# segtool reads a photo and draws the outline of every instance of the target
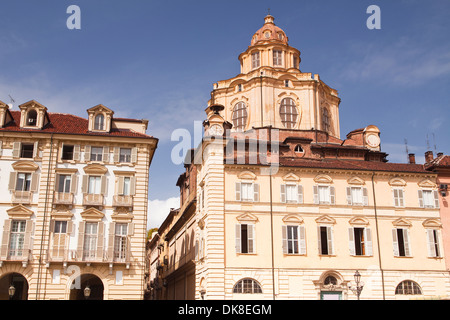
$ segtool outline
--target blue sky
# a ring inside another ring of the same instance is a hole
[[[50,112],[67,112],[85,117],[88,108],[101,103],[113,109],[118,117],[144,118],[150,120],[148,133],[159,138],[160,142],[150,170],[150,208],[155,214],[150,216],[150,226],[158,226],[168,207],[178,206],[176,180],[184,168],[170,161],[171,150],[177,144],[169,139],[174,129],[183,128],[193,131],[195,121],[204,121],[204,112],[214,82],[236,76],[240,72],[238,55],[248,47],[252,35],[261,27],[268,7],[275,18],[275,23],[287,33],[290,45],[301,51],[301,71],[319,74],[323,81],[338,91],[342,101],[340,107],[341,138],[352,130],[374,124],[381,129],[382,150],[390,154],[390,162],[406,162],[404,139],[408,140],[409,151],[416,153],[416,158],[420,163],[427,148],[427,134],[431,150],[450,154],[450,24],[450,2],[446,0],[421,1],[417,0],[377,1],[354,0],[276,1],[263,0],[225,1],[72,0],[8,1],[0,2],[0,100],[9,103],[9,94],[16,100],[16,105],[34,99],[47,106]],[[66,28],[67,8],[70,4],[81,7],[81,30],[70,30]],[[374,4],[381,8],[381,30],[370,30],[366,27],[367,7]]]

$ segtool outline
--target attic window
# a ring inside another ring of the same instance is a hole
[[[94,130],[104,130],[104,116],[103,114],[99,114],[95,117],[94,126]]]
[[[26,126],[36,126],[37,124],[37,114],[36,110],[31,110],[27,113]]]
[[[302,147],[300,146],[302,145],[296,145],[294,149],[294,152],[297,153],[303,153],[304,151]]]

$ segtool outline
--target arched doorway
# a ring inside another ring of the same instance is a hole
[[[73,287],[70,292],[69,300],[103,300],[104,287],[101,279],[96,276],[92,274],[83,274],[77,279],[72,283]]]
[[[10,273],[5,275],[0,278],[0,300],[28,300],[28,283],[25,277],[18,273]]]

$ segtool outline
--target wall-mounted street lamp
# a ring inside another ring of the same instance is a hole
[[[357,269],[354,275],[355,283],[356,283],[355,287],[351,286],[350,285],[350,290],[352,290],[355,295],[356,293],[357,299],[358,300],[360,300],[360,296],[364,286],[364,284],[365,283],[361,282],[361,275]]]

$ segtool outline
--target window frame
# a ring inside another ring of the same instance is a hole
[[[297,126],[297,122],[299,114],[296,103],[295,102],[291,97],[286,97],[281,100],[279,110],[279,115],[283,126],[287,129],[293,129]]]
[[[260,67],[260,52],[258,51],[254,52],[252,52],[251,55],[252,70]]]
[[[235,104],[235,105],[232,112],[232,118],[233,128],[237,131],[241,132],[245,131],[246,127],[247,127],[248,117],[247,107],[245,103],[241,101],[240,101]]]
[[[235,227],[235,246],[237,254],[256,254],[255,229],[255,223],[238,223]]]
[[[261,294],[263,293],[261,285],[255,280],[251,278],[244,278],[240,280],[233,286],[233,294]],[[251,283],[251,289],[249,285],[249,284]]]

